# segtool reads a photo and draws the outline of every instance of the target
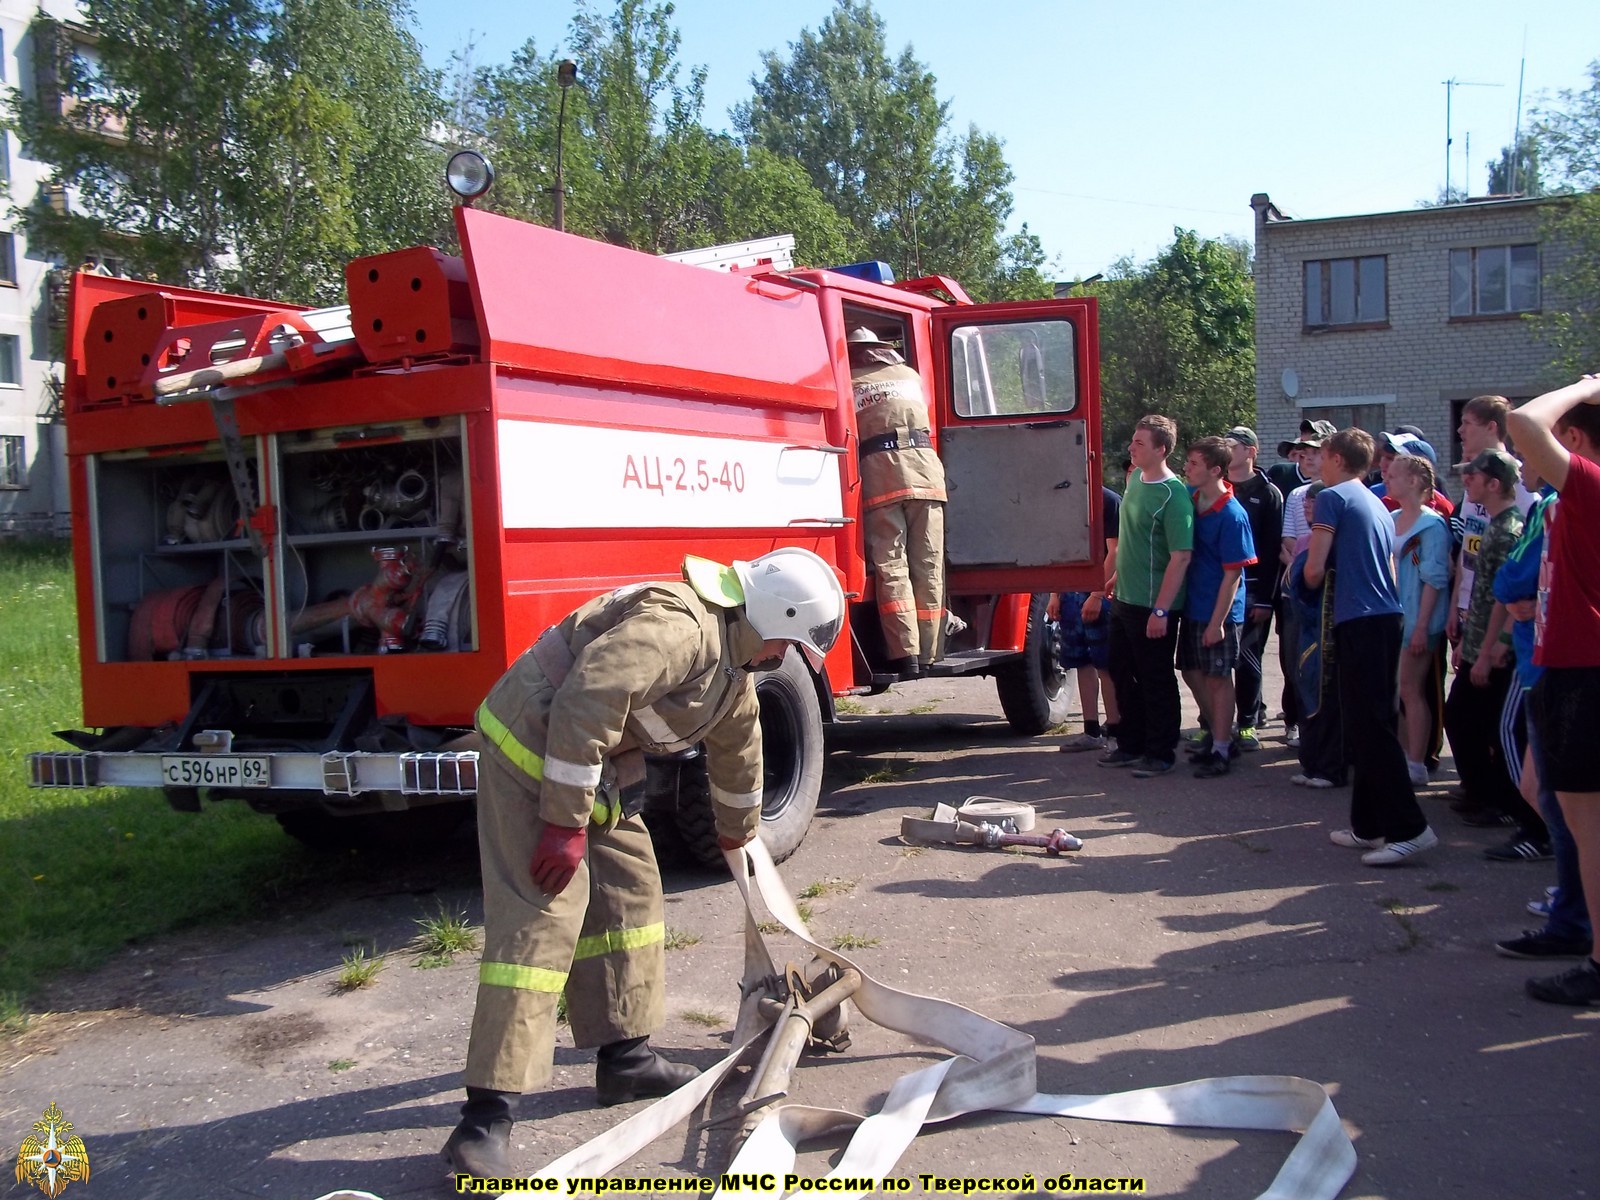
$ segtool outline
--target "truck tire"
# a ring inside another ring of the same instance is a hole
[[[791,646],[778,669],[756,675],[763,745],[764,789],[760,837],[775,861],[783,861],[797,850],[806,835],[819,800],[823,770],[823,724],[815,682],[800,655]],[[698,760],[683,769],[677,808],[677,828],[694,859],[708,866],[721,866],[724,861],[719,849],[703,760]]]
[[[315,805],[275,814],[276,820],[286,834],[313,850],[339,852],[355,849],[416,850],[435,846],[453,834],[472,813],[471,801],[449,801],[397,812],[375,812],[347,815],[335,815]]]
[[[1025,644],[1020,659],[997,668],[995,674],[998,698],[1011,729],[1021,736],[1036,736],[1066,721],[1070,710],[1069,672],[1060,665],[1059,626],[1045,616],[1048,594],[1034,594],[1030,607]]]

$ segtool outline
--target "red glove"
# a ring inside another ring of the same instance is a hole
[[[586,845],[586,828],[575,829],[551,824],[546,826],[537,845],[529,867],[531,878],[540,889],[552,896],[558,895],[568,886],[584,856]]]

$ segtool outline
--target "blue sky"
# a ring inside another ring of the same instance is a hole
[[[1016,178],[1014,225],[1026,221],[1052,259],[1054,277],[1068,281],[1102,271],[1122,255],[1146,259],[1170,241],[1176,224],[1209,236],[1252,234],[1251,193],[1265,191],[1290,216],[1313,217],[1408,208],[1436,196],[1445,181],[1446,79],[1501,86],[1453,88],[1451,183],[1467,175],[1474,195],[1485,187],[1485,163],[1510,141],[1516,118],[1520,61],[1526,48],[1523,114],[1556,91],[1585,86],[1587,65],[1600,56],[1600,4],[1593,0],[1348,1],[1337,5],[1181,2],[875,0],[893,55],[908,44],[935,75],[958,132],[971,123],[1002,138]],[[784,4],[679,0],[673,19],[682,35],[681,62],[707,66],[707,124],[726,128],[729,108],[747,98],[763,50],[784,51],[803,29],[820,27],[832,0],[788,0]],[[575,6],[566,0],[415,0],[418,32],[430,63],[441,67],[475,35],[479,63],[504,61],[531,37],[542,53],[561,49]]]

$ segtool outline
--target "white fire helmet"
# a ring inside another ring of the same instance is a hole
[[[816,553],[797,547],[782,547],[748,562],[735,561],[732,565],[745,593],[744,611],[752,628],[765,640],[786,640],[796,643],[814,670],[822,670],[822,661],[839,636],[845,619],[845,596],[834,570]]]

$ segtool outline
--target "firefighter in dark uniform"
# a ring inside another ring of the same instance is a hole
[[[664,923],[662,887],[648,832],[638,814],[643,804],[643,750],[669,752],[704,743],[718,842],[728,850],[754,839],[761,817],[763,771],[754,671],[777,663],[792,644],[818,669],[843,626],[845,601],[837,576],[822,558],[804,549],[784,548],[731,567],[692,557],[685,560],[683,582],[630,585],[593,600],[544,633],[498,681],[478,711],[477,724],[485,745],[480,755],[477,808],[485,901],[485,941],[465,1075],[467,1102],[443,1152],[452,1172],[483,1178],[510,1178],[511,1097],[545,1083],[551,1074],[558,997],[565,992],[571,1029],[578,1047],[598,1046],[597,1099],[603,1106],[668,1094],[698,1073],[656,1055],[647,1038],[664,1024]]]
[[[932,445],[926,396],[920,375],[871,329],[860,326],[847,334],[860,453],[865,555],[876,573],[876,593],[887,656],[902,679],[915,679],[939,654],[944,621],[944,528],[945,478],[942,464]]]

